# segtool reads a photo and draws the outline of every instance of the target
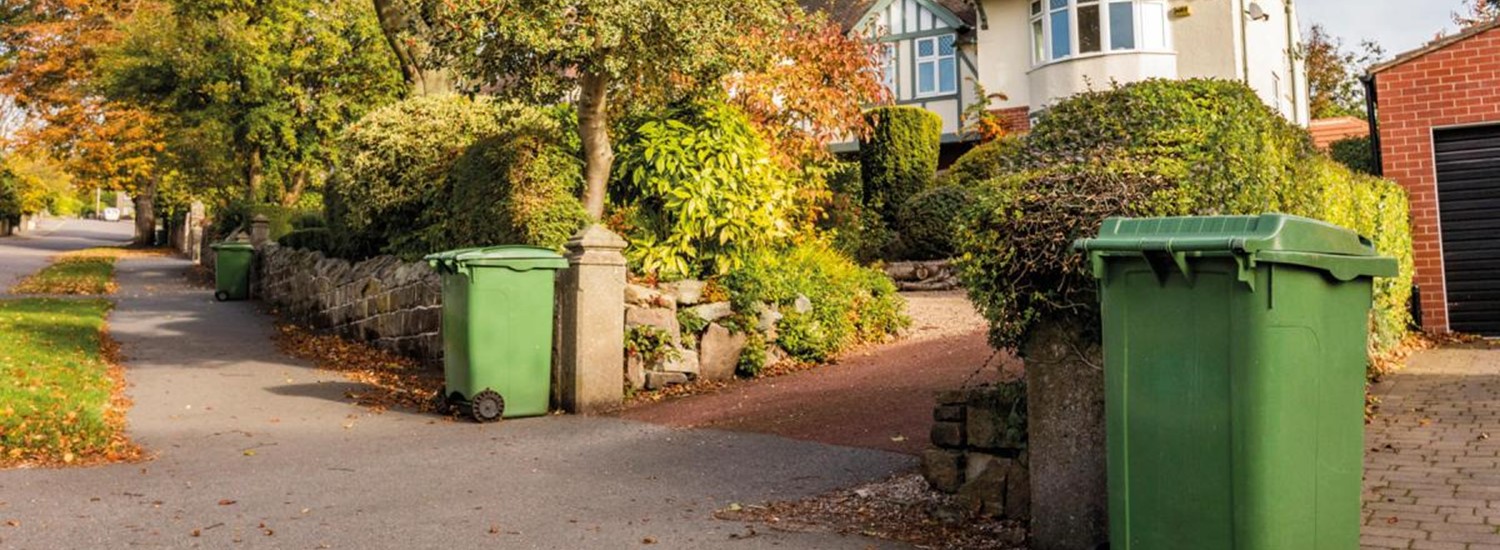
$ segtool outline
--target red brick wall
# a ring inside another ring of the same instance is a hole
[[[1432,128],[1500,121],[1500,48],[1500,27],[1465,39],[1377,74],[1378,116],[1384,175],[1400,183],[1409,191],[1416,263],[1416,282],[1420,286],[1424,328],[1433,332],[1448,332],[1448,324],[1440,240],[1432,135]]]
[[[1025,133],[1030,131],[1029,107],[1018,107],[1014,108],[990,110],[991,113],[998,116],[1002,119],[1005,130],[1011,133]]]

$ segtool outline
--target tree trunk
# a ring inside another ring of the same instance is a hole
[[[423,37],[429,30],[425,21],[419,17],[413,17],[408,0],[372,0],[384,36],[397,59],[404,78],[413,96],[427,96],[454,92],[456,88],[450,71],[443,68],[429,67],[427,58],[430,48]],[[415,36],[405,35],[409,32]]]
[[[264,170],[261,151],[259,147],[254,147],[251,152],[247,169],[247,201],[252,204],[260,202],[261,196],[260,192],[264,175]]]
[[[589,215],[596,219],[603,218],[606,195],[606,189],[614,157],[608,133],[607,101],[608,77],[594,72],[585,72],[580,80],[579,119],[578,130],[585,162],[585,185],[582,200]]]
[[[281,201],[282,206],[290,207],[295,205],[300,199],[305,190],[308,178],[307,169],[296,169],[292,175],[292,187],[286,192]]]
[[[154,245],[156,219],[154,205],[156,190],[156,181],[154,177],[144,183],[134,196],[135,212],[135,228],[134,245],[143,247]]]

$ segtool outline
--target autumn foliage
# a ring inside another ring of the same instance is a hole
[[[750,70],[734,73],[725,78],[724,83],[733,102],[743,110],[771,143],[773,149],[793,159],[818,158],[826,154],[826,144],[852,137],[862,137],[867,130],[863,115],[865,106],[887,102],[890,96],[881,79],[879,45],[856,35],[850,36],[820,13],[809,14],[799,9],[788,11],[784,26],[755,29],[738,38],[741,50],[758,56]]]

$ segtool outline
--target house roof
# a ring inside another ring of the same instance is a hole
[[[840,24],[845,31],[849,31],[876,5],[882,3],[881,0],[797,0],[806,11],[820,11],[826,14],[830,20]],[[975,27],[979,17],[977,5],[978,0],[928,0],[949,11],[970,27]]]
[[[1492,21],[1472,26],[1456,34],[1440,38],[1419,48],[1400,54],[1389,61],[1374,66],[1369,69],[1368,74],[1374,75],[1392,68],[1406,63],[1426,55],[1443,49],[1483,33],[1500,27],[1500,17]]]
[[[1308,129],[1312,136],[1315,146],[1321,149],[1327,149],[1332,142],[1349,137],[1361,137],[1369,135],[1369,122],[1356,117],[1336,117],[1314,120],[1310,122]]]

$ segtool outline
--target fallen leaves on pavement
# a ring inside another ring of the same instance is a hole
[[[291,356],[311,361],[319,368],[339,372],[350,380],[368,386],[359,390],[349,392],[345,395],[363,406],[379,411],[395,406],[422,411],[435,411],[432,398],[443,385],[442,374],[424,368],[415,360],[367,345],[349,341],[335,335],[315,333],[308,328],[293,324],[281,323],[277,325],[277,344],[281,350]]]
[[[1026,531],[1022,522],[969,516],[953,501],[953,497],[931,490],[918,473],[900,475],[878,482],[791,502],[776,502],[763,505],[732,505],[713,514],[715,518],[729,521],[765,523],[773,529],[794,532],[822,531],[850,535],[857,534],[907,543],[923,548],[979,550],[1008,550],[1025,548]]]

